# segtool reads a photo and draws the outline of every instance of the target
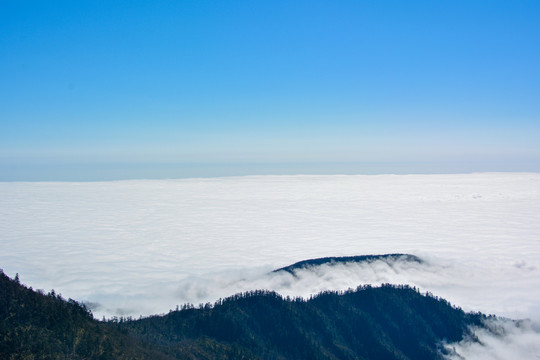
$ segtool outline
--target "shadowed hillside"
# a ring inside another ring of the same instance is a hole
[[[341,257],[328,257],[304,260],[285,267],[274,270],[273,272],[285,271],[294,274],[294,271],[301,269],[306,269],[312,267],[324,265],[332,265],[354,263],[370,263],[374,261],[380,260],[391,263],[399,261],[423,263],[423,260],[416,256],[408,254],[385,254],[381,255],[365,255]]]
[[[48,294],[37,292],[20,284],[18,278],[10,279],[0,270],[0,359],[139,359],[171,359],[165,355],[142,346],[140,342],[124,334],[119,330],[97,321],[92,316],[89,310],[83,305],[71,299],[66,300],[52,291]]]
[[[320,294],[306,301],[298,299],[284,299],[274,292],[256,291],[218,301],[213,307],[209,304],[196,309],[188,306],[164,316],[155,316],[139,320],[119,323],[119,327],[138,337],[166,347],[172,355],[184,343],[197,342],[203,339],[212,339],[224,344],[233,344],[240,349],[247,349],[259,358],[266,359],[440,359],[442,350],[441,343],[458,341],[468,334],[469,325],[480,325],[484,316],[479,314],[467,314],[441,299],[419,294],[414,288],[386,285],[379,288],[363,287],[342,293],[329,292]]]
[[[196,308],[188,304],[166,315],[149,317],[137,320],[117,319],[101,322],[93,319],[89,310],[78,302],[64,299],[53,291],[46,295],[21,285],[18,279],[11,279],[1,272],[0,277],[0,358],[7,359],[336,359],[440,359],[445,350],[442,346],[445,342],[456,342],[469,335],[468,327],[472,325],[481,326],[485,315],[465,313],[442,299],[422,294],[410,287],[385,285],[376,288],[368,286],[340,293],[324,292],[307,300],[283,298],[274,292],[256,291],[238,295]]]

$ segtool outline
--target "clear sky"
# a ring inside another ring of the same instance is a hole
[[[502,171],[540,171],[540,1],[52,1],[0,1],[0,180],[82,180],[289,173],[374,173]]]

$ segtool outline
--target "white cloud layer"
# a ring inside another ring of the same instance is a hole
[[[255,288],[273,289],[285,295],[304,296],[328,289],[345,289],[368,283],[407,283],[438,295],[467,310],[491,313],[516,319],[529,318],[540,324],[540,175],[525,172],[457,175],[285,176],[260,176],[232,178],[65,183],[0,183],[0,267],[13,276],[17,271],[25,284],[48,291],[53,288],[65,296],[94,303],[96,316],[131,315],[163,313],[179,304],[205,302]],[[410,253],[425,259],[425,264],[405,262],[322,266],[313,271],[300,270],[295,277],[287,273],[269,274],[271,270],[308,258],[387,253]],[[473,346],[462,351],[475,351]]]
[[[483,329],[474,329],[474,334],[477,338],[477,342],[467,339],[455,344],[450,344],[446,347],[451,350],[452,354],[446,357],[449,360],[497,360],[520,359],[536,359],[540,358],[540,333],[538,329],[534,329],[531,321],[524,321],[516,322],[501,319],[488,321],[486,324],[489,330]]]

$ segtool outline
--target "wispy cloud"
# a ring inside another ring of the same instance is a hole
[[[522,321],[518,322],[501,319],[496,320],[490,320],[486,322],[487,329],[473,329],[475,339],[468,338],[458,343],[449,344],[445,347],[452,352],[447,358],[449,360],[496,360],[519,359],[536,359],[540,358],[540,331],[529,321]]]

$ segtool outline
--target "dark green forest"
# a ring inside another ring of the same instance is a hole
[[[405,286],[362,287],[344,292],[325,292],[306,300],[285,298],[273,292],[255,291],[237,295],[208,304],[198,306],[186,305],[167,314],[138,319],[115,318],[104,322],[96,320],[84,305],[72,299],[67,300],[52,291],[47,294],[33,290],[21,284],[18,278],[12,279],[0,272],[0,359],[381,359],[441,359],[446,351],[442,344],[460,340],[471,335],[468,329],[471,325],[481,326],[486,316],[479,313],[467,313],[430,294],[421,294],[416,289]]]
[[[393,254],[373,255],[364,255],[340,257],[327,257],[311,259],[300,261],[288,266],[274,270],[273,273],[283,271],[288,272],[294,275],[295,271],[302,269],[310,269],[308,268],[324,265],[332,265],[354,263],[370,263],[376,261],[385,261],[388,263],[392,263],[396,261],[400,261],[421,263],[425,262],[422,259],[414,255],[397,253]]]
[[[95,320],[89,310],[83,305],[72,299],[67,300],[52,291],[47,294],[39,292],[20,284],[18,277],[11,279],[0,271],[0,359],[148,359],[171,359],[161,353],[153,350],[114,327]]]

